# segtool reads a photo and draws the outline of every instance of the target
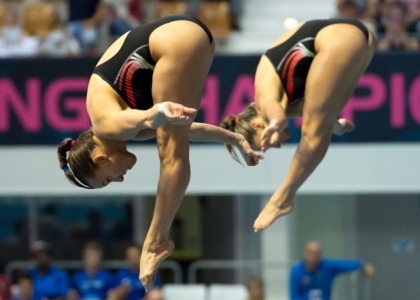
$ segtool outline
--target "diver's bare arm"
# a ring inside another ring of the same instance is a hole
[[[189,133],[189,140],[197,142],[217,142],[221,143],[234,145],[239,146],[244,139],[242,134],[235,133],[220,127],[214,125],[203,123],[194,122],[191,126]]]
[[[280,131],[287,127],[288,123],[287,117],[285,112],[281,106],[278,99],[276,99],[271,97],[267,97],[263,99],[265,100],[258,101],[262,104],[258,106],[262,114],[269,122],[269,123],[274,122],[276,123],[276,127],[277,125]]]
[[[234,145],[239,146],[244,139],[243,135],[236,133],[230,131],[214,125],[203,123],[194,122],[191,126],[188,135],[189,141],[200,142],[216,142]],[[152,129],[146,129],[139,131],[134,140],[141,141],[151,139],[156,137],[156,130]]]
[[[255,102],[263,117],[269,120],[269,121],[276,120],[281,123],[279,125],[284,129],[287,125],[287,119],[286,114],[280,104],[281,91],[281,86],[279,78],[269,59],[263,55],[258,65],[255,77]]]
[[[123,140],[129,140],[135,138],[141,130],[151,128],[156,128],[163,124],[166,119],[164,114],[159,112],[159,103],[147,110],[138,110],[132,109],[120,111],[107,116],[106,119],[98,120],[94,125],[95,132],[99,137],[105,138]]]
[[[133,140],[138,141],[143,141],[155,138],[156,136],[156,130],[154,129],[143,129],[137,133],[136,137],[133,138]]]

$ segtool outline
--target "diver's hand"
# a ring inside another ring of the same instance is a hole
[[[259,159],[264,159],[263,155],[254,151],[251,147],[249,143],[242,134],[238,134],[238,143],[237,145],[242,156],[248,166],[255,166],[259,164]]]
[[[282,125],[277,119],[272,119],[274,120],[271,120],[268,126],[264,129],[262,134],[261,137],[261,150],[264,152],[270,148],[271,147],[273,147],[280,148],[281,144],[281,131],[284,129]]]
[[[185,107],[181,104],[172,102],[163,102],[154,105],[153,107],[146,111],[146,115],[149,122],[149,128],[156,129],[162,125],[167,121],[174,125],[187,125],[192,123],[197,113],[197,109]]]
[[[340,136],[346,133],[352,132],[355,128],[355,124],[352,122],[344,118],[339,118],[335,123],[333,127],[333,133],[336,135]]]
[[[185,107],[181,104],[172,102],[163,102],[159,104],[159,113],[163,114],[169,122],[175,125],[185,125],[189,124],[193,122],[197,113],[197,109]]]

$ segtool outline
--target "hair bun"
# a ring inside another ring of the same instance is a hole
[[[237,121],[237,116],[233,115],[231,115],[223,119],[220,126],[221,127],[225,129],[229,130],[233,132],[235,132],[235,128]]]

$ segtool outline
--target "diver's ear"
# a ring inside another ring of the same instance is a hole
[[[254,130],[259,129],[264,129],[266,126],[266,122],[261,118],[254,118],[250,123],[251,126]]]
[[[102,154],[98,154],[92,157],[93,162],[97,164],[100,163],[107,161],[108,157],[105,155]]]

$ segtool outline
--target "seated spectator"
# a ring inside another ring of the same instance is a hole
[[[354,0],[341,0],[337,2],[338,17],[341,18],[347,18],[358,19],[360,16],[359,12],[359,8],[355,2]]]
[[[65,29],[64,24],[60,20],[60,18],[56,12],[52,30],[42,42],[39,51],[39,55],[43,56],[58,57],[67,57],[76,56],[80,54],[80,46],[77,40],[69,35]]]
[[[125,257],[128,267],[123,269],[119,270],[116,275],[116,283],[117,287],[112,291],[112,299],[120,299],[135,300],[142,299],[145,295],[145,289],[139,279],[139,264],[142,248],[136,244],[132,244],[127,247],[125,251]],[[155,286],[159,286],[160,281],[160,277],[156,276]]]
[[[33,279],[29,274],[25,273],[19,276],[17,280],[16,289],[16,295],[13,296],[12,300],[30,300],[34,299],[34,284]]]
[[[246,280],[245,284],[248,294],[246,300],[266,300],[265,295],[264,284],[263,280],[259,277],[255,276],[252,276]]]
[[[63,270],[51,264],[52,254],[52,247],[44,241],[35,241],[30,247],[30,253],[35,262],[35,266],[29,269],[29,273],[34,280],[34,293],[33,300],[44,300],[46,297],[50,300],[65,300],[69,286],[67,273]]]
[[[363,22],[365,26],[371,30],[376,37],[377,34],[377,29],[376,22],[373,18],[369,17],[366,17],[366,15],[362,13],[362,8],[361,4],[356,1],[358,0],[338,0],[337,3],[337,13],[338,11],[337,17],[340,18],[345,18],[358,19]]]
[[[98,29],[99,26],[106,16],[106,7],[102,1],[103,0],[68,0],[69,14],[69,20],[67,28],[70,35],[78,40],[81,46],[81,53],[84,55],[88,54],[91,55],[97,55]]]
[[[20,25],[18,13],[14,8],[8,7],[4,14],[3,23],[1,27],[0,36],[0,57],[23,57],[34,56],[36,55],[39,43],[39,39],[35,37],[29,37],[25,35],[21,26]]]
[[[145,300],[164,300],[164,297],[162,292],[161,289],[157,288],[155,288],[146,293],[146,296],[142,299]]]
[[[24,33],[22,27],[20,26],[18,13],[17,12],[14,8],[10,7],[8,7],[4,13],[3,22],[1,30],[1,35],[4,40],[11,43],[18,42],[24,35]]]
[[[361,15],[360,18],[364,20],[372,21],[377,19],[378,15],[379,7],[379,1],[381,0],[354,0],[354,1],[358,7],[358,10]]]
[[[101,264],[103,252],[101,245],[97,242],[89,242],[84,246],[83,255],[84,269],[74,274],[71,281],[71,288],[68,295],[68,300],[75,300],[79,299],[84,300],[93,300],[91,299],[100,300],[105,300],[110,289],[112,288],[113,280],[112,274],[108,271],[101,269]]]
[[[393,2],[388,4],[384,7],[384,15],[382,19],[382,24],[384,32],[378,40],[377,48],[379,51],[402,50],[419,50],[419,44],[417,39],[409,37],[407,31],[408,23],[407,14],[407,10],[405,6],[401,3],[397,2]]]
[[[230,25],[231,29],[237,31],[241,31],[240,22],[240,17],[242,13],[242,0],[230,0],[228,1],[229,5],[229,9]],[[205,0],[188,0],[188,4],[186,12],[186,14],[198,17],[197,16],[201,3],[205,2]]]
[[[109,8],[110,19],[109,30],[111,36],[115,39],[124,34],[128,31],[136,27],[140,26],[143,22],[143,12],[140,0],[104,0],[106,4]]]
[[[420,1],[416,1],[416,5],[417,4],[411,14],[411,21],[408,30],[409,33],[411,34],[419,40],[420,40]]]
[[[9,300],[11,297],[11,284],[9,280],[5,275],[1,274],[0,275],[0,300]]]
[[[290,280],[290,300],[311,299],[315,299],[330,300],[332,288],[332,284],[336,276],[345,273],[362,269],[366,276],[373,277],[375,271],[373,266],[369,263],[358,260],[340,260],[322,259],[321,247],[319,243],[315,241],[312,241],[307,243],[304,254],[304,259],[291,269]]]

